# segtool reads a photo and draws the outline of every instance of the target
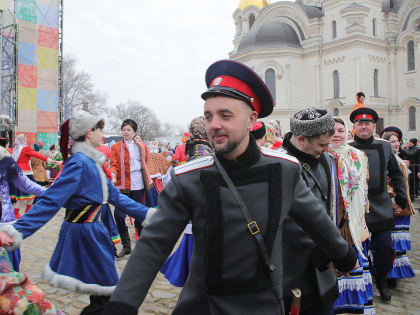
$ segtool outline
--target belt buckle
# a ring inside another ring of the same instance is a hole
[[[258,234],[260,231],[259,227],[255,221],[253,221],[248,224],[248,228],[251,234],[254,235]]]

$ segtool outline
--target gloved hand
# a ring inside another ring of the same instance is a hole
[[[149,224],[150,224],[152,216],[157,212],[158,208],[157,207],[155,208],[149,208],[148,212],[147,213],[145,218],[142,223],[142,226],[145,227]]]

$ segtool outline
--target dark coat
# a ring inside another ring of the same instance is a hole
[[[409,148],[401,150],[399,155],[402,159],[407,160],[409,160],[410,164],[410,170],[415,174],[420,171],[420,166],[416,166],[420,164],[420,147],[414,146]]]
[[[144,230],[125,268],[119,283],[104,314],[127,315],[136,314],[162,264],[171,252],[190,219],[194,236],[194,249],[190,266],[190,273],[172,314],[229,315],[267,315],[280,314],[280,307],[275,296],[270,278],[258,253],[257,245],[250,232],[238,206],[216,167],[212,155],[186,163],[172,171],[172,178],[159,197],[159,209],[148,226]],[[355,254],[344,240],[322,206],[310,191],[301,176],[301,166],[293,157],[267,149],[259,151],[253,139],[246,151],[236,162],[220,159],[260,228],[273,264],[277,267],[273,275],[281,289],[283,274],[282,240],[283,222],[288,214],[306,230],[327,254],[345,269],[352,269],[356,261]]]
[[[403,175],[400,168],[391,146],[389,142],[381,139],[377,139],[372,137],[367,140],[360,139],[355,135],[355,139],[348,144],[366,153],[369,165],[368,197],[369,199],[369,213],[366,214],[366,222],[370,232],[390,230],[394,227],[393,205],[387,189],[387,179],[389,176],[393,189],[396,194],[395,199],[396,204],[405,209],[407,204],[406,192]]]
[[[306,232],[289,216],[284,221],[283,243],[284,271],[283,283],[285,297],[290,296],[291,289],[298,288],[302,291],[302,305],[301,307],[303,311],[321,311],[326,308],[331,308],[334,302],[338,297],[338,289],[336,276],[332,272],[327,266],[329,260]],[[310,190],[322,205],[325,212],[330,214],[331,193],[331,189],[336,189],[331,187],[331,172],[333,167],[332,160],[329,154],[325,153],[318,159],[298,150],[290,142],[291,132],[284,139],[283,147],[291,155],[297,158],[301,164],[308,168],[317,179],[322,189],[322,192],[313,178],[308,174],[306,170],[302,170],[303,177]]]

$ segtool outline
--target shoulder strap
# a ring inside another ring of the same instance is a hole
[[[310,176],[314,181],[320,192],[321,192],[322,198],[326,204],[328,200],[328,195],[326,194],[318,180],[315,175],[311,172],[311,168],[307,163],[303,163],[302,166],[302,171],[305,170],[307,174],[311,175]]]
[[[250,232],[254,237],[258,246],[259,253],[263,260],[270,276],[273,286],[275,292],[279,303],[280,304],[281,314],[284,314],[284,306],[282,300],[282,289],[279,284],[276,283],[273,273],[276,268],[272,263],[263,239],[260,233],[260,229],[255,220],[253,220],[249,211],[237,189],[223,167],[220,162],[214,154],[215,164],[225,181],[227,185],[239,206],[242,213],[247,223],[247,226]]]

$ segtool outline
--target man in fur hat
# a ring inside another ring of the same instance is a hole
[[[285,219],[283,238],[284,275],[283,279],[284,283],[285,305],[291,305],[291,289],[298,288],[302,289],[302,297],[301,314],[332,314],[334,301],[338,298],[338,289],[335,275],[328,267],[329,260],[316,245],[308,234],[306,233],[289,216]],[[335,188],[331,180],[333,164],[327,150],[335,130],[335,122],[330,113],[322,109],[308,108],[295,113],[290,119],[291,132],[285,135],[283,142],[283,147],[286,152],[297,159],[302,166],[302,174],[307,186],[323,206],[324,211],[330,215],[332,196],[332,192]]]
[[[136,315],[156,275],[190,220],[194,237],[194,245],[189,275],[172,314],[229,315],[284,314],[282,298],[282,248],[283,222],[290,209],[297,209],[289,213],[313,238],[342,271],[353,269],[356,263],[355,253],[341,237],[337,228],[302,179],[300,165],[296,159],[283,153],[259,148],[250,132],[257,119],[270,115],[273,109],[273,100],[267,87],[258,75],[247,66],[233,60],[221,60],[210,66],[206,75],[207,90],[202,94],[207,134],[216,154],[197,159],[179,166],[172,171],[171,180],[159,196],[159,212],[153,217],[150,225],[145,228],[126,266],[116,290],[106,308],[104,315]],[[249,215],[245,216],[238,204],[238,194],[248,209]],[[232,182],[231,189],[226,186],[228,177]]]
[[[2,226],[0,230],[8,233],[15,240],[11,250],[19,247],[22,239],[29,237],[50,220],[62,207],[66,208],[66,213],[55,250],[49,263],[44,270],[43,277],[52,285],[79,293],[90,294],[90,305],[85,308],[81,314],[101,314],[104,305],[112,293],[118,281],[118,275],[115,264],[114,249],[109,232],[114,221],[105,221],[102,215],[102,205],[108,202],[118,207],[137,220],[147,222],[156,209],[150,209],[122,194],[106,177],[102,168],[105,158],[103,154],[95,149],[102,144],[104,121],[84,111],[79,111],[69,120],[64,123],[61,129],[60,145],[65,163],[60,176],[48,190],[40,196],[37,202],[27,214],[11,225]],[[72,154],[67,160],[68,135],[73,138]]]

